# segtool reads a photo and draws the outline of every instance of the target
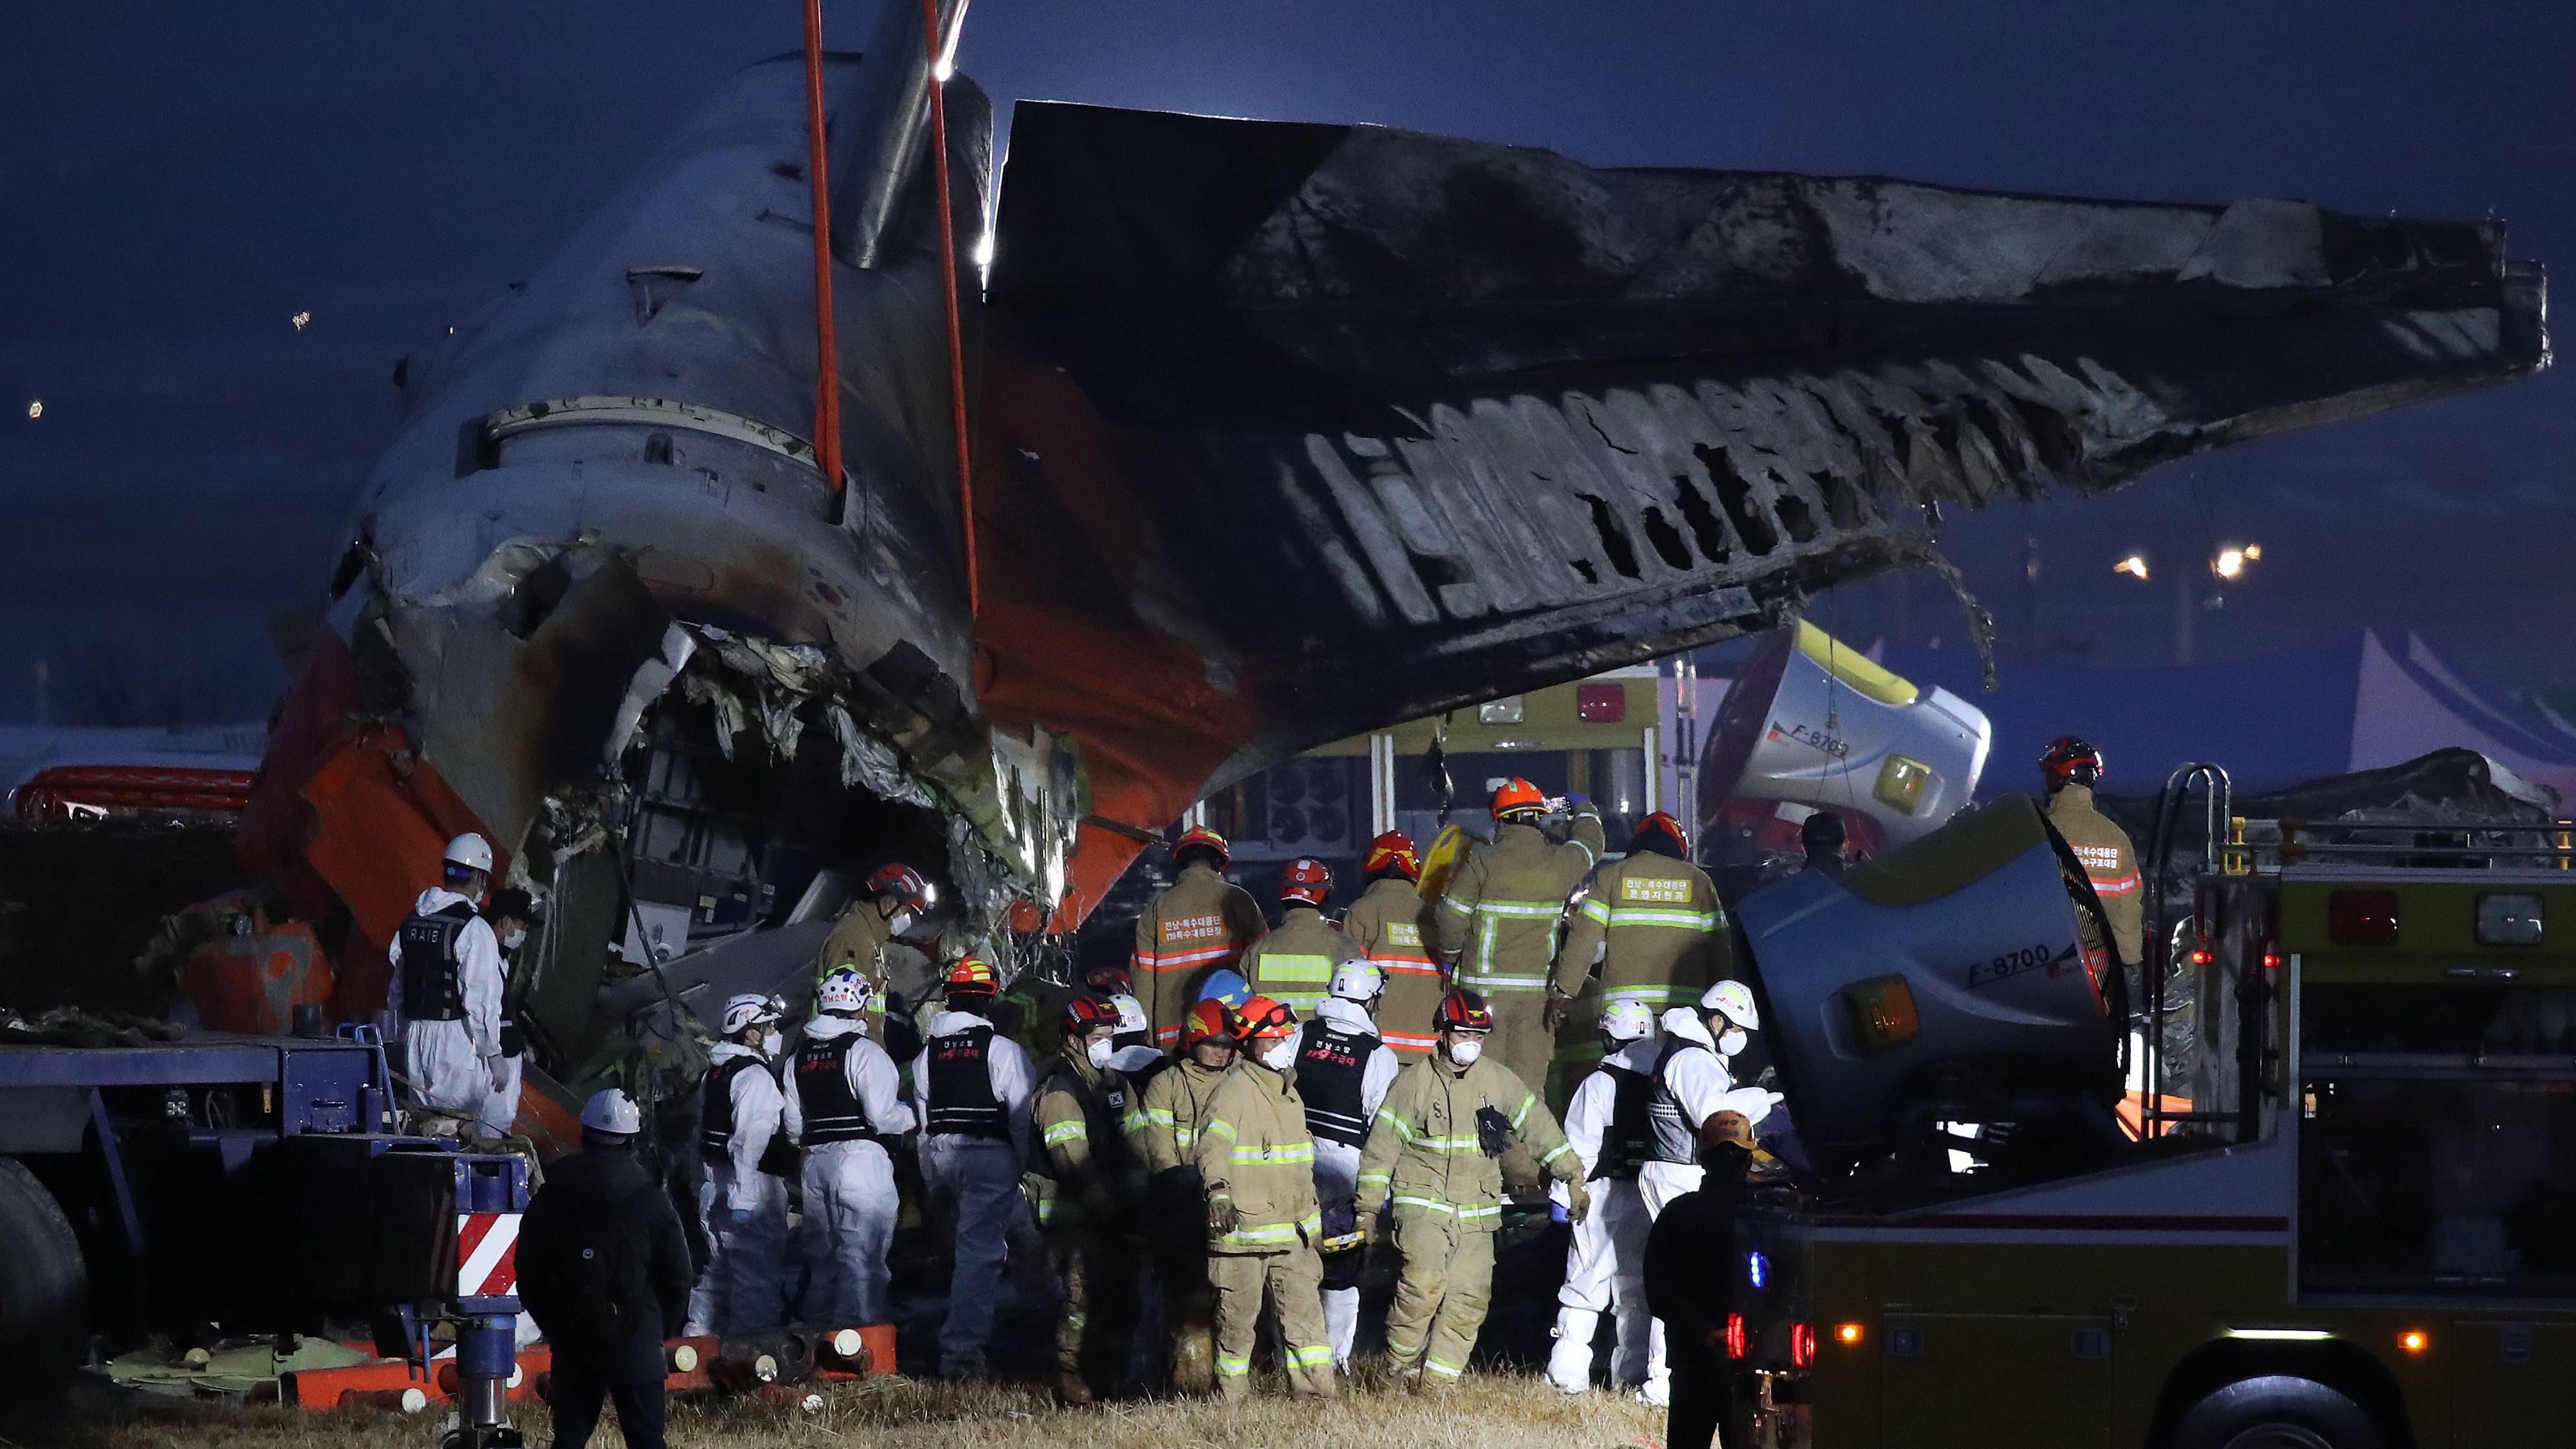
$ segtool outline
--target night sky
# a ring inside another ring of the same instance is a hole
[[[348,497],[397,422],[391,365],[537,265],[734,68],[798,44],[795,0],[261,4],[22,8],[0,53],[0,721],[36,716],[36,660],[48,660],[55,719],[259,718],[283,685],[266,620],[315,594]],[[2290,195],[2357,212],[2509,220],[2513,253],[2576,269],[2576,6],[2554,3],[2427,6],[2383,0],[2069,5],[2060,0],[1850,3],[1212,0],[977,0],[961,62],[992,94],[1404,127],[1554,148],[1588,162],[1881,173],[1965,186],[2198,202]],[[2169,467],[2117,497],[1954,521],[1948,544],[2004,628],[2005,660],[2167,664],[2175,655],[2176,577],[2221,542],[2261,541],[2266,559],[2213,610],[2202,571],[2183,600],[2201,658],[2268,651],[2367,624],[2416,629],[2483,672],[2515,685],[2576,687],[2576,376],[2543,379]],[[1922,578],[1829,595],[1818,616],[1851,639],[1958,637],[1946,591]],[[873,0],[829,0],[830,42],[856,48],[874,20]],[[2132,548],[2157,570],[2144,586],[2109,571]]]

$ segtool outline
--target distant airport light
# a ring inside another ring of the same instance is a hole
[[[2248,563],[2261,560],[2262,552],[2260,544],[2248,544],[2240,546],[2234,545],[2223,548],[2212,558],[2210,566],[2214,575],[2223,580],[2233,580],[2242,576]]]
[[[40,399],[31,399],[27,406],[27,417],[32,420],[42,418],[44,410],[44,402]]]
[[[2263,555],[2262,546],[2256,542],[2245,545],[2243,551],[2247,561],[2260,561]]]
[[[2114,565],[2114,572],[2129,575],[2141,581],[2148,580],[2150,571],[2148,561],[2142,553],[2131,553]]]
[[[302,310],[291,315],[290,322],[293,328],[298,331],[304,330],[312,319],[312,314],[307,310]]]

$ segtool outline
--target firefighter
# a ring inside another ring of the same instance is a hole
[[[1706,1449],[1714,1443],[1736,1379],[1733,1363],[1741,1348],[1728,1342],[1729,1315],[1740,1312],[1744,1261],[1736,1225],[1754,1152],[1752,1125],[1741,1113],[1723,1110],[1711,1113],[1696,1134],[1695,1148],[1704,1170],[1701,1185],[1669,1204],[1649,1233],[1644,1252],[1646,1292],[1672,1356],[1671,1397],[1665,1442],[1669,1449]]]
[[[949,967],[943,1008],[929,1019],[927,1045],[912,1066],[913,1097],[922,1132],[921,1167],[928,1192],[955,1207],[955,1253],[946,1316],[939,1337],[943,1378],[986,1377],[987,1355],[1013,1226],[1024,1210],[1021,1178],[1032,1092],[1030,1060],[1017,1044],[997,1034],[991,1021],[999,984],[990,964],[969,954]]]
[[[1343,935],[1386,974],[1386,990],[1375,1015],[1383,1041],[1405,1064],[1429,1054],[1435,1042],[1429,1023],[1448,982],[1432,952],[1437,933],[1431,904],[1420,895],[1421,862],[1414,843],[1402,833],[1390,832],[1372,842],[1362,867],[1366,887],[1343,920]]]
[[[882,866],[871,874],[859,899],[845,909],[815,956],[814,968],[817,984],[833,970],[847,965],[869,986],[869,1007],[862,1019],[870,1035],[882,1044],[887,1040],[883,1022],[889,996],[896,988],[885,949],[916,926],[935,904],[936,892],[918,870],[896,861]],[[917,1001],[920,996],[906,987],[907,999]]]
[[[550,1346],[554,1446],[584,1449],[604,1399],[614,1400],[627,1449],[661,1449],[664,1423],[665,1341],[683,1331],[692,1272],[684,1230],[669,1197],[631,1147],[642,1128],[640,1111],[624,1091],[612,1089],[593,1095],[581,1114],[582,1149],[551,1164],[524,1217],[516,1249],[519,1295]]]
[[[899,1213],[890,1146],[914,1124],[899,1098],[899,1070],[885,1049],[864,1034],[863,1020],[873,992],[855,969],[844,965],[827,974],[818,993],[819,1014],[806,1024],[785,1073],[783,1119],[789,1134],[804,1148],[802,1226],[811,1271],[801,1321],[843,1327],[889,1322],[887,1254]]]
[[[1187,830],[1171,848],[1176,880],[1155,896],[1136,922],[1132,969],[1134,989],[1152,1021],[1156,1045],[1170,1051],[1178,1046],[1184,1017],[1199,997],[1199,985],[1211,971],[1234,967],[1246,946],[1264,932],[1265,918],[1251,896],[1222,875],[1231,855],[1223,837],[1202,825]]]
[[[1691,862],[1690,842],[1682,824],[1668,813],[1654,812],[1639,823],[1625,856],[1595,872],[1586,898],[1570,922],[1548,994],[1548,1019],[1551,1032],[1565,1020],[1599,956],[1600,1005],[1636,1000],[1656,1015],[1672,1006],[1691,1003],[1732,968],[1732,948],[1724,910],[1710,877]]]
[[[1297,1021],[1291,1008],[1257,994],[1246,1001],[1237,1018],[1243,1057],[1217,1088],[1192,1154],[1204,1186],[1210,1276],[1215,1295],[1215,1380],[1221,1397],[1234,1401],[1248,1396],[1251,1354],[1265,1297],[1276,1320],[1291,1393],[1302,1398],[1330,1398],[1336,1394],[1332,1349],[1321,1313],[1320,1218],[1315,1191],[1313,1146],[1302,1101],[1289,1076],[1296,1048]]]
[[[1054,981],[1032,969],[1024,970],[998,999],[996,1020],[1010,1037],[1021,1045],[1033,1062],[1050,1061],[1060,1047],[1063,1015],[1072,998],[1085,992],[1111,998],[1131,993],[1130,972],[1125,962],[1092,964],[1073,985]]]
[[[1614,1385],[1641,1385],[1648,1375],[1651,1327],[1642,1285],[1642,1256],[1649,1220],[1636,1181],[1646,1153],[1646,1113],[1654,1079],[1619,1055],[1655,1035],[1654,1014],[1638,999],[1619,999],[1605,1004],[1597,1024],[1603,1054],[1599,1069],[1587,1075],[1573,1094],[1563,1126],[1593,1193],[1591,1211],[1573,1229],[1547,1373],[1549,1383],[1572,1395],[1591,1388],[1592,1345],[1601,1312],[1615,1309],[1617,1347],[1611,1375]]]
[[[1110,998],[1086,992],[1070,999],[1062,1013],[1060,1048],[1035,1087],[1032,1126],[1039,1143],[1032,1180],[1049,1258],[1062,1289],[1057,1338],[1058,1394],[1068,1404],[1085,1405],[1114,1390],[1126,1367],[1130,1332],[1137,1314],[1138,1261],[1131,1234],[1142,1205],[1142,1170],[1129,1139],[1139,1109],[1128,1081],[1111,1066],[1120,1010]]]
[[[1217,1090],[1239,1057],[1230,1010],[1222,1001],[1207,998],[1193,1006],[1184,1026],[1183,1053],[1142,1088],[1136,1141],[1148,1172],[1148,1219],[1158,1224],[1185,1223],[1204,1211],[1205,1194],[1195,1161],[1195,1147]],[[1161,1288],[1170,1347],[1170,1372],[1175,1392],[1201,1396],[1214,1390],[1214,1291],[1209,1280],[1207,1239],[1196,1232],[1158,1231],[1152,1238],[1155,1274]]]
[[[2120,964],[2136,964],[2142,960],[2143,886],[2132,843],[2124,831],[2096,808],[2094,789],[2104,771],[2102,756],[2088,741],[2074,735],[2052,741],[2043,754],[2041,768],[2049,795],[2047,816],[2083,866],[2110,926]]]
[[[1554,844],[1538,828],[1550,805],[1530,782],[1514,777],[1495,792],[1490,805],[1496,824],[1493,842],[1477,846],[1456,872],[1437,910],[1440,955],[1455,965],[1453,981],[1490,1001],[1493,1026],[1486,1052],[1522,1082],[1543,1085],[1555,1045],[1546,1019],[1546,996],[1557,952],[1559,924],[1569,897],[1597,862],[1604,844],[1599,815],[1587,798],[1567,797],[1574,818],[1571,839]],[[1506,1169],[1518,1185],[1537,1176],[1517,1162]]]
[[[502,1056],[502,1074],[478,1111],[475,1125],[481,1137],[495,1139],[510,1136],[515,1130],[520,1096],[524,1041],[511,1012],[514,981],[524,990],[524,980],[520,977],[519,956],[537,912],[529,892],[510,887],[492,894],[485,916],[499,948],[504,979],[502,1016],[496,1033]]]
[[[1240,970],[1254,992],[1276,1000],[1305,1016],[1311,1016],[1326,999],[1334,970],[1345,962],[1360,959],[1363,953],[1321,914],[1321,906],[1330,893],[1333,877],[1321,860],[1301,856],[1284,867],[1280,889],[1282,917],[1279,925],[1256,939],[1242,954]]]
[[[772,1065],[782,1044],[778,1029],[784,1006],[773,997],[748,992],[728,999],[720,1021],[722,1038],[711,1051],[700,1110],[699,1143],[704,1172],[699,1191],[700,1214],[710,1257],[690,1301],[690,1333],[724,1333],[780,1325],[788,1320],[785,1252],[788,1198],[785,1180],[787,1142],[781,1138],[784,1098]]]
[[[1384,992],[1384,975],[1372,962],[1352,961],[1335,968],[1327,996],[1298,1032],[1294,1082],[1314,1144],[1316,1193],[1324,1225],[1321,1253],[1324,1315],[1338,1370],[1348,1373],[1358,1324],[1359,1284],[1365,1240],[1357,1228],[1357,1180],[1361,1155],[1370,1127],[1402,1065],[1377,1032],[1372,1011]]]
[[[493,850],[482,836],[470,833],[454,837],[444,850],[441,884],[424,889],[399,931],[396,948],[402,975],[402,999],[409,1080],[416,1104],[455,1121],[460,1131],[483,1113],[488,1096],[507,1091],[514,1078],[500,1038],[503,986],[501,951],[492,926],[478,914],[493,866]]]
[[[1588,1214],[1588,1195],[1576,1160],[1553,1116],[1515,1073],[1483,1053],[1494,1017],[1477,993],[1460,987],[1447,993],[1434,1019],[1439,1042],[1432,1056],[1405,1068],[1388,1093],[1368,1136],[1358,1184],[1364,1234],[1390,1209],[1403,1270],[1387,1327],[1389,1353],[1398,1375],[1418,1373],[1423,1386],[1445,1389],[1460,1380],[1488,1307],[1503,1183],[1499,1159],[1516,1142],[1548,1173],[1567,1184],[1569,1216],[1579,1224]]]

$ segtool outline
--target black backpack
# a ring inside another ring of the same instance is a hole
[[[660,1337],[660,1307],[648,1275],[650,1245],[644,1212],[655,1189],[648,1182],[644,1189],[617,1199],[594,1202],[571,1220],[561,1308],[570,1318],[571,1334],[604,1344],[621,1342],[648,1322],[651,1336]]]

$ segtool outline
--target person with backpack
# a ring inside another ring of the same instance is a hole
[[[683,1329],[693,1270],[682,1224],[670,1199],[632,1148],[642,1124],[637,1105],[620,1089],[594,1094],[581,1114],[583,1150],[555,1162],[522,1219],[516,1254],[520,1300],[552,1346],[551,1389],[556,1449],[584,1449],[595,1427],[604,1399],[614,1402],[627,1449],[662,1449],[664,1442],[664,1341]]]

